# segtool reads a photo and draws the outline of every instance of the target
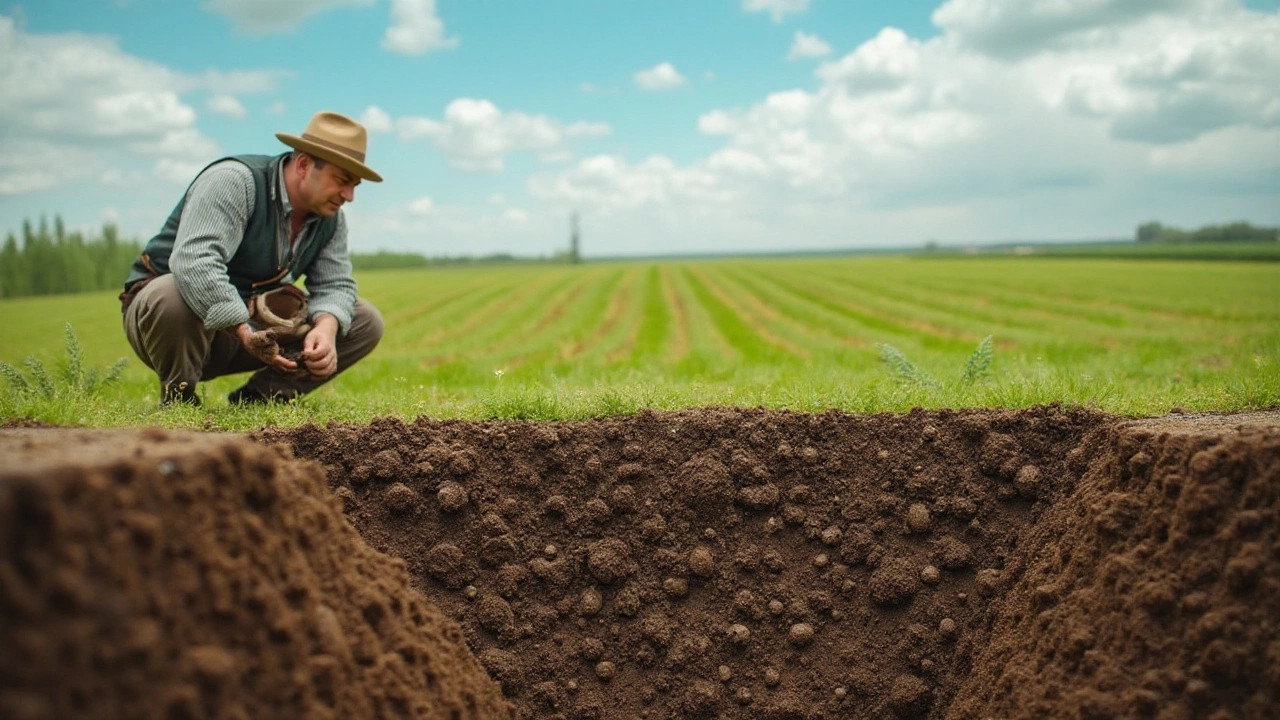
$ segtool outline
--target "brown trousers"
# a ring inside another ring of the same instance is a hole
[[[190,309],[179,293],[171,273],[151,280],[128,305],[123,318],[125,333],[137,356],[159,376],[161,401],[195,396],[196,382],[231,374],[255,371],[245,385],[267,397],[276,396],[287,399],[310,392],[333,378],[290,380],[266,368],[265,364],[247,352],[235,337],[226,332],[207,329],[200,318]],[[379,310],[360,297],[356,304],[354,317],[346,333],[335,341],[338,360],[336,376],[369,354],[377,345],[383,335],[383,323]]]

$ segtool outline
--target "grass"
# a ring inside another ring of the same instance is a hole
[[[107,368],[120,357],[130,358],[118,381],[89,393],[17,393],[0,379],[0,419],[102,426],[152,424],[233,430],[334,420],[364,422],[378,416],[561,419],[709,405],[757,405],[798,410],[904,411],[914,407],[1016,407],[1061,401],[1128,415],[1163,414],[1176,405],[1191,411],[1236,411],[1280,406],[1280,264],[1264,263],[1096,259],[867,257],[680,261],[368,271],[358,275],[362,294],[382,310],[388,331],[376,353],[333,383],[294,404],[250,409],[229,407],[222,398],[244,378],[220,378],[200,385],[205,408],[157,409],[157,380],[134,356],[123,335],[114,292],[0,301],[10,326],[0,346],[0,360],[19,369],[28,357],[51,369],[66,367],[65,325],[73,326],[82,368]],[[905,363],[885,365],[886,347]],[[904,372],[931,381],[903,383]]]

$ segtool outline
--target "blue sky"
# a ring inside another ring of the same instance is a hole
[[[313,112],[330,108],[364,120],[371,130],[369,162],[387,181],[362,186],[348,212],[355,250],[411,250],[430,254],[549,253],[564,245],[570,213],[580,212],[587,255],[807,249],[1127,236],[1146,219],[1187,226],[1235,220],[1280,224],[1280,14],[1275,0],[954,0],[883,2],[858,0],[207,0],[46,0],[0,9],[0,229],[15,232],[24,219],[61,213],[73,228],[116,222],[128,236],[154,233],[197,169],[226,153],[282,151],[274,131],[300,132]]]

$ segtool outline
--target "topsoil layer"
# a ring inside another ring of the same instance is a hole
[[[264,431],[255,439],[286,448],[271,450],[223,436],[180,435],[181,452],[159,433],[112,433],[110,450],[86,440],[97,456],[54,453],[73,436],[60,430],[0,431],[0,454],[28,443],[14,470],[0,477],[0,717],[431,717],[648,718],[1041,717],[1264,718],[1280,703],[1280,509],[1280,413],[1138,421],[1052,407],[1017,411],[944,411],[862,416],[719,408],[562,423],[395,421]],[[514,706],[504,707],[464,642]]]
[[[515,714],[463,644],[459,627],[411,588],[403,563],[371,549],[343,519],[318,467],[236,437],[187,433],[29,429],[0,432],[0,698],[0,719],[19,720],[82,718],[151,718],[169,720],[273,718],[511,718]]]

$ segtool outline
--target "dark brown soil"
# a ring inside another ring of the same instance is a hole
[[[465,647],[458,626],[411,589],[403,563],[370,549],[344,520],[319,468],[234,436],[144,431],[80,431],[37,429],[0,432],[0,607],[0,719],[19,720],[82,718],[161,718],[168,720],[215,718],[509,718],[515,715]]]
[[[472,692],[475,716],[503,712],[435,607],[460,623],[462,639],[524,718],[984,718],[1038,717],[1265,718],[1280,704],[1280,532],[1280,413],[1138,421],[1052,407],[1017,411],[947,411],[865,416],[715,408],[582,422],[376,421],[370,425],[262,431],[255,438],[322,464],[277,461],[275,473],[255,474],[243,463],[203,475],[196,469],[230,447],[234,457],[279,457],[227,437],[182,436],[184,482],[216,500],[145,512],[189,520],[185,554],[164,554],[169,579],[210,572],[210,558],[233,557],[266,528],[293,527],[293,508],[325,508],[326,530],[307,539],[259,543],[252,565],[218,565],[244,599],[287,592],[285,566],[349,567],[306,586],[308,608],[322,603],[340,618],[347,642],[382,642],[371,667],[356,661],[342,680],[349,696],[394,718]],[[308,714],[278,697],[307,697],[304,669],[318,646],[297,639],[275,644],[260,609],[243,608],[218,621],[201,595],[176,594],[149,574],[155,563],[124,534],[130,505],[82,490],[52,492],[49,497],[86,498],[62,519],[58,553],[34,554],[41,525],[15,503],[12,477],[0,477],[0,522],[14,528],[0,546],[0,603],[13,603],[10,577],[41,589],[26,611],[43,623],[10,622],[9,605],[0,605],[0,647],[59,646],[83,662],[66,664],[50,654],[0,662],[1,718],[12,708],[69,708],[59,697],[108,698],[123,716],[149,716],[176,686],[206,692],[190,649],[215,643],[271,680],[251,683],[240,673],[234,695],[250,717]],[[162,642],[168,661],[131,675],[90,658],[123,642],[64,607],[60,588],[68,561],[93,598],[113,596],[115,585],[147,587],[151,605],[132,604],[114,617],[189,628]],[[60,459],[53,487],[82,487],[101,465],[71,455]],[[301,490],[265,509],[255,506],[256,488],[296,477]],[[121,570],[83,572],[98,545],[111,546]],[[391,703],[380,662],[396,657],[401,702]],[[339,506],[366,541],[404,563],[372,553],[329,508]],[[388,593],[371,622],[362,599],[375,587]],[[218,700],[191,717],[233,717]],[[7,438],[65,431],[0,431],[0,453]],[[22,462],[47,463],[47,443]],[[44,472],[18,473],[31,488]]]
[[[1250,415],[1134,422],[1105,432],[1074,495],[1050,509],[1023,542],[1026,549],[1011,567],[1010,580],[1002,585],[1003,605],[984,644],[972,646],[975,669],[950,711],[953,718],[1017,717],[1154,718],[1173,720],[1280,717],[1280,465],[1280,412]]]

